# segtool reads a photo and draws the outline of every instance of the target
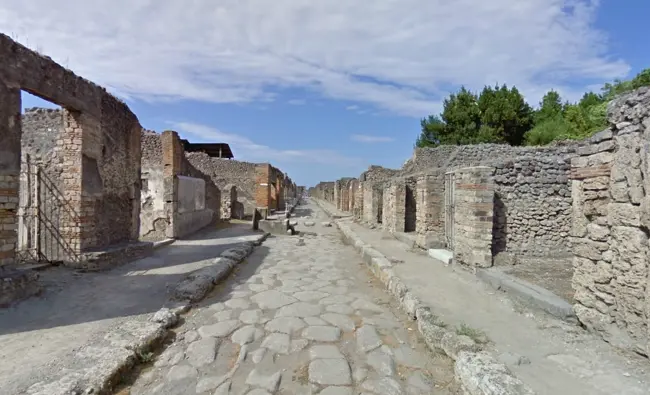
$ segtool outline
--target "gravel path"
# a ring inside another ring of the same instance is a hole
[[[252,394],[311,394],[334,395],[371,394],[458,394],[453,378],[453,363],[448,357],[431,353],[417,337],[416,332],[367,270],[351,247],[344,245],[335,229],[321,225],[325,215],[315,205],[310,204],[297,211],[311,218],[297,218],[301,230],[305,221],[313,221],[317,225],[308,227],[317,235],[305,236],[303,244],[296,236],[270,238],[250,256],[231,278],[212,292],[201,305],[190,312],[177,332],[176,339],[156,358],[151,367],[144,369],[130,388],[130,395],[151,394]]]

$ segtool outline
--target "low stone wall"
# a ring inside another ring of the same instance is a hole
[[[574,309],[578,318],[587,328],[600,334],[606,340],[617,346],[648,356],[650,352],[650,178],[650,88],[643,88],[618,98],[608,105],[608,119],[612,126],[589,139],[578,151],[580,156],[573,159],[571,165],[573,208],[573,218],[571,231],[574,257],[574,267],[573,286],[576,291]]]

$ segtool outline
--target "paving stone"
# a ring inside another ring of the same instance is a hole
[[[246,299],[240,298],[234,298],[225,302],[226,306],[232,309],[245,309],[249,308],[250,304]]]
[[[297,292],[292,296],[302,301],[307,302],[319,300],[324,298],[325,297],[329,296],[329,294],[325,292],[317,291],[299,291],[301,292]]]
[[[345,280],[339,280],[336,282],[338,286],[341,286],[350,287],[355,285],[354,281],[343,279]]]
[[[252,362],[256,364],[262,361],[266,352],[266,349],[264,348],[260,348],[250,353],[251,358]]]
[[[199,334],[204,338],[209,337],[224,337],[229,335],[240,325],[240,321],[236,320],[229,320],[210,325],[203,326],[198,329]]]
[[[166,380],[169,382],[184,380],[191,379],[195,379],[198,375],[197,369],[191,366],[185,365],[174,365],[165,376]]]
[[[369,301],[362,299],[356,299],[351,305],[354,309],[361,310],[365,310],[380,313],[384,311],[381,307]]]
[[[310,382],[322,385],[350,385],[352,382],[350,368],[348,361],[344,359],[318,359],[311,362],[308,369]]]
[[[228,377],[224,375],[219,375],[217,376],[212,376],[202,377],[198,382],[196,386],[196,393],[198,394],[216,389],[227,381]]]
[[[368,374],[368,369],[363,367],[359,367],[354,370],[353,377],[355,383],[360,383],[364,381],[367,378]]]
[[[388,377],[384,377],[374,380],[367,380],[362,384],[362,388],[367,391],[373,392],[377,394],[386,395],[400,395],[403,393],[400,385],[395,379]]]
[[[345,295],[334,295],[330,296],[320,300],[319,303],[324,305],[341,304],[349,304],[355,300],[355,298]]]
[[[331,342],[336,341],[340,338],[341,331],[338,327],[330,326],[310,326],[302,331],[302,337],[311,340],[327,342]]]
[[[332,386],[330,386],[325,388],[318,394],[321,395],[352,395],[354,390],[350,387]]]
[[[414,350],[407,345],[403,345],[399,347],[392,350],[394,356],[397,363],[411,368],[422,369],[426,366],[427,359],[426,355]]]
[[[290,353],[294,353],[299,351],[305,348],[309,343],[309,341],[305,339],[297,339],[291,341],[290,352]]]
[[[195,341],[189,345],[186,351],[187,361],[193,366],[198,368],[206,365],[212,363],[215,359],[217,348],[219,343],[218,340],[212,337],[208,337]]]
[[[332,271],[330,272],[322,273],[317,275],[317,279],[332,281],[342,279],[343,275],[342,274],[337,272]]]
[[[356,339],[357,345],[359,350],[363,352],[368,352],[373,350],[379,347],[383,344],[374,326],[365,325],[356,330]]]
[[[289,335],[282,333],[271,333],[262,341],[261,347],[274,351],[281,354],[286,354],[289,352],[290,344],[290,339]]]
[[[263,389],[254,389],[246,393],[246,395],[270,395],[272,394]]]
[[[409,375],[407,381],[407,392],[411,395],[422,395],[429,394],[430,389],[433,387],[433,383],[419,370],[414,372]]]
[[[348,293],[348,289],[347,287],[335,286],[327,286],[319,289],[321,290],[319,291],[327,292],[334,295],[344,295]],[[355,298],[351,298],[352,301]]]
[[[268,372],[254,368],[248,376],[246,380],[246,384],[256,387],[260,387],[272,393],[278,390],[281,378],[281,372],[279,371]]]
[[[318,290],[331,284],[329,281],[318,280],[303,286],[302,285],[301,289],[307,291],[313,291]]]
[[[321,306],[315,304],[303,302],[299,302],[280,308],[276,313],[275,317],[306,317],[319,315],[321,311]]]
[[[248,287],[253,291],[257,293],[260,292],[266,291],[268,290],[270,286],[265,284],[249,284]]]
[[[236,344],[243,345],[251,343],[260,339],[264,335],[264,331],[262,329],[258,328],[253,325],[248,325],[250,326],[245,326],[235,331],[231,337],[231,341]]]
[[[305,317],[304,320],[308,325],[313,326],[323,326],[327,325],[327,322],[318,317]]]
[[[228,380],[219,386],[212,394],[213,395],[229,395],[230,393],[231,386],[232,384],[230,380]]]
[[[343,359],[344,357],[336,345],[313,345],[309,350],[310,358],[311,360],[320,359]]]
[[[185,342],[187,344],[191,343],[199,339],[200,336],[197,331],[193,330],[192,330],[185,332],[183,335],[183,342]]]
[[[181,346],[173,346],[163,351],[160,355],[155,361],[154,366],[158,367],[162,367],[166,366],[175,365],[184,359],[185,353]]]
[[[379,316],[375,316],[371,317],[364,317],[362,323],[376,326],[383,329],[390,329],[401,328],[402,324],[395,319]]]
[[[232,291],[229,295],[230,298],[234,299],[241,298],[245,298],[249,297],[252,293],[251,291]]]
[[[260,308],[265,309],[277,309],[283,306],[290,305],[298,300],[279,291],[275,290],[269,290],[257,294],[252,297],[251,296],[251,300],[256,303]]]
[[[387,376],[393,376],[395,373],[395,363],[393,359],[390,355],[380,348],[373,351],[367,354],[367,361],[368,365],[375,369],[380,375]]]
[[[344,331],[353,331],[356,326],[354,321],[348,316],[340,314],[332,313],[325,313],[320,316],[320,318],[329,323],[339,328]]]
[[[246,310],[242,311],[239,317],[239,320],[243,322],[241,323],[248,324],[254,324],[261,323],[263,320],[263,315],[261,310],[257,309],[254,310]]]
[[[216,302],[218,303],[211,304],[209,307],[209,309],[214,311],[216,312],[221,311],[225,309],[225,307],[224,303],[220,302]]]
[[[326,311],[341,314],[350,315],[354,313],[354,309],[348,305],[342,304],[329,304],[331,305],[326,305],[325,309]]]
[[[268,322],[265,326],[265,330],[272,332],[279,332],[283,333],[290,334],[295,331],[302,329],[307,326],[305,322],[301,319],[296,317],[280,317],[272,320]]]
[[[230,320],[232,317],[233,310],[223,310],[225,311],[221,311],[214,314],[213,317],[216,321],[223,321]]]

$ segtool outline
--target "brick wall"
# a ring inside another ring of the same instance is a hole
[[[454,227],[453,234],[454,258],[457,263],[472,267],[492,267],[492,242],[494,187],[493,174],[494,169],[489,167],[470,167],[454,171],[454,205]]]

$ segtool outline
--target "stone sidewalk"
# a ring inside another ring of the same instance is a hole
[[[489,340],[489,350],[520,379],[540,395],[598,395],[615,394],[636,395],[647,394],[650,387],[650,362],[645,358],[635,355],[623,353],[582,329],[521,305],[509,299],[505,294],[497,292],[468,271],[452,266],[447,267],[424,254],[409,249],[405,244],[379,230],[368,229],[348,219],[343,219],[336,222],[346,236],[371,246],[393,262],[392,270],[418,299],[429,307],[443,322],[455,327],[463,324],[483,332]],[[341,215],[339,211],[327,202],[319,201],[320,205],[330,213]]]
[[[41,277],[46,287],[43,295],[25,301],[11,308],[0,310],[0,394],[46,393],[51,394],[45,384],[68,377],[98,376],[117,367],[118,363],[131,355],[123,347],[132,343],[143,343],[159,335],[160,326],[150,322],[153,314],[169,301],[169,292],[189,273],[212,264],[213,259],[225,250],[259,239],[260,233],[251,231],[249,224],[239,224],[225,229],[205,231],[156,250],[151,256],[106,272],[92,273],[75,273],[67,269],[53,268],[42,273]]]
[[[442,353],[432,354],[418,337],[413,325],[397,308],[378,282],[372,276],[354,249],[343,244],[337,228],[321,225],[320,221],[308,227],[310,233],[302,239],[290,236],[270,237],[264,244],[265,251],[257,249],[229,280],[225,282],[186,316],[176,338],[135,381],[129,388],[124,388],[120,395],[242,394],[261,395],[278,393],[284,395],[313,394],[331,395],[374,394],[379,395],[460,394],[454,378],[453,361]],[[314,204],[298,207],[294,218],[301,229],[316,217],[325,217]],[[300,217],[309,214],[311,218]]]

